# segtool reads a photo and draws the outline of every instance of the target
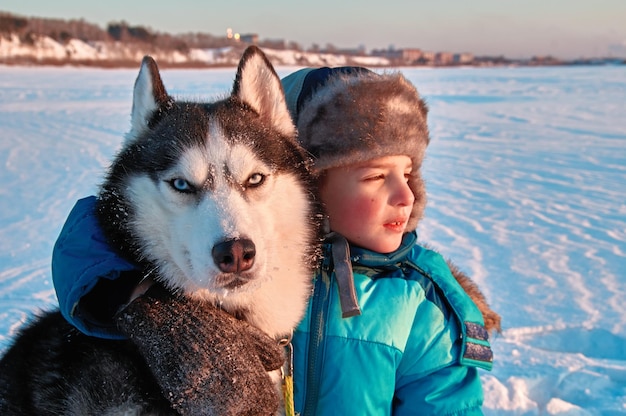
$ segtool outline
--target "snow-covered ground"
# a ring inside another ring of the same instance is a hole
[[[623,67],[580,67],[461,69],[404,69],[429,103],[432,141],[424,167],[429,193],[429,208],[419,230],[422,237],[476,278],[503,319],[504,332],[492,340],[496,358],[494,371],[481,373],[486,395],[485,412],[489,415],[611,415],[626,414],[626,72]],[[77,198],[95,193],[102,174],[128,127],[132,87],[137,71],[64,68],[0,67],[0,352],[6,348],[16,330],[36,311],[57,305],[49,271],[52,247],[65,218]],[[229,91],[235,73],[233,69],[163,71],[163,78],[171,93],[194,98],[211,98]],[[278,74],[285,75],[295,68],[281,67]]]

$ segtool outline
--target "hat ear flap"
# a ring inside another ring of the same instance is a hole
[[[419,222],[423,217],[427,201],[427,196],[425,183],[419,170],[412,174],[408,184],[414,196],[414,201],[412,210],[407,224],[406,231],[412,231],[416,229]]]

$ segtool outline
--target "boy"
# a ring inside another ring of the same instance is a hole
[[[491,356],[479,311],[457,284],[444,260],[437,254],[417,245],[414,231],[425,207],[426,197],[420,168],[429,139],[426,121],[426,106],[413,86],[400,74],[378,75],[360,68],[303,69],[283,79],[288,104],[297,127],[301,144],[314,157],[314,170],[332,234],[324,247],[324,262],[315,277],[315,289],[307,314],[294,335],[296,403],[306,403],[299,409],[305,414],[481,414],[482,392],[475,366],[491,368]],[[468,335],[483,338],[462,346]]]
[[[293,334],[295,411],[302,415],[349,414],[397,415],[412,414],[481,414],[482,390],[476,367],[490,369],[492,358],[481,313],[455,280],[441,256],[418,245],[415,229],[425,207],[425,192],[419,169],[429,140],[426,122],[426,107],[414,87],[399,74],[378,75],[362,68],[303,69],[283,79],[288,104],[299,133],[299,140],[314,159],[314,172],[319,182],[320,197],[328,215],[328,235],[323,248],[324,258],[314,277],[314,291],[306,315]],[[120,337],[111,317],[116,310],[127,302],[137,280],[101,277],[132,271],[132,266],[115,256],[103,240],[98,242],[102,254],[88,262],[92,265],[81,270],[81,289],[68,282],[55,282],[56,287],[63,285],[66,289],[58,293],[61,307],[68,319],[86,332],[101,336]],[[196,326],[193,335],[183,325],[173,337],[187,339],[192,337],[199,342],[220,328]],[[54,249],[53,270],[63,268],[79,254]],[[190,392],[199,387],[191,385],[177,386],[165,380],[159,380],[168,390]],[[89,217],[89,202],[83,201],[81,208],[69,216]],[[177,308],[193,320],[200,306]],[[180,371],[193,372],[189,357],[180,358]],[[218,366],[219,356],[191,358],[191,362],[211,361]],[[196,401],[201,394],[176,396],[181,401]],[[80,227],[68,227],[67,232],[84,235]],[[202,402],[185,407],[193,412],[193,405],[201,413]],[[134,302],[152,302],[148,295]],[[108,297],[112,292],[119,295],[116,301]]]

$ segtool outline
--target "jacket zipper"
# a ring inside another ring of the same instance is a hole
[[[325,247],[325,254],[321,272],[315,282],[311,313],[310,334],[307,361],[307,365],[306,388],[302,416],[312,416],[316,414],[319,394],[319,386],[321,378],[322,367],[324,359],[324,350],[325,326],[331,282],[330,276],[331,272],[330,250]]]

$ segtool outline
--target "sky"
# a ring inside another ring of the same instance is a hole
[[[626,58],[626,0],[440,0],[436,1],[414,0],[387,0],[383,1],[361,0],[319,0],[314,3],[289,0],[248,0],[209,2],[202,0],[179,0],[174,2],[111,0],[100,2],[77,0],[2,0],[0,10],[22,15],[68,19],[82,19],[106,27],[107,23],[120,21],[169,33],[201,32],[216,35],[226,34],[228,28],[240,34],[257,33],[261,39],[282,39],[296,42],[306,49],[314,44],[325,47],[328,43],[340,48],[353,48],[364,46],[367,50],[387,48],[419,48],[426,51],[468,52],[477,55],[503,55],[510,58],[525,58],[548,55],[568,59],[612,56]]]

